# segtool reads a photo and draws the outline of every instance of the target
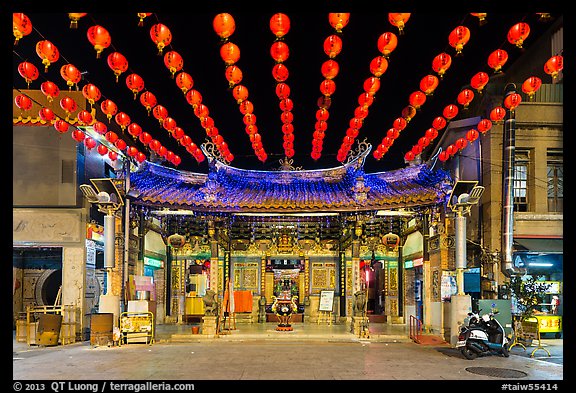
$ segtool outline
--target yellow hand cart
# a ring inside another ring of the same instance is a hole
[[[149,345],[153,344],[155,335],[154,328],[154,316],[152,312],[122,312],[120,318],[120,337],[119,344],[141,343],[145,343]]]

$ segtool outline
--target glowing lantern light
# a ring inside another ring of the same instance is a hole
[[[231,88],[242,81],[243,77],[243,73],[241,69],[237,66],[235,65],[231,65],[226,68],[225,75],[229,83],[229,87]]]
[[[194,113],[199,119],[203,119],[209,116],[209,110],[207,106],[203,104],[199,104],[194,109]],[[164,125],[165,124],[168,119],[165,119],[164,121]]]
[[[186,93],[186,99],[189,104],[193,107],[194,107],[202,102],[202,96],[200,92],[194,89],[190,90]]]
[[[454,144],[450,144],[446,149],[446,152],[451,156],[455,155],[458,151],[458,149]]]
[[[414,158],[420,154],[422,154],[421,153],[423,149],[421,145],[417,144],[412,147],[411,152],[413,153],[414,157]]]
[[[78,21],[83,17],[87,15],[87,13],[68,13],[68,16],[70,20],[70,26],[68,26],[72,29],[76,29],[78,26]]]
[[[398,42],[397,36],[391,32],[386,32],[379,36],[377,43],[377,47],[384,57],[389,57],[390,54],[396,49]]]
[[[389,128],[391,129],[388,129],[386,136],[389,138],[393,139],[397,139],[399,137],[400,133],[397,129],[393,128]]]
[[[524,42],[530,33],[530,27],[526,22],[521,22],[512,26],[509,30],[507,36],[508,41],[512,44],[516,45],[518,48],[522,48]]]
[[[227,42],[221,46],[220,51],[220,55],[225,64],[230,65],[235,64],[239,60],[240,56],[240,51],[239,47],[235,44],[231,42]]]
[[[328,59],[322,64],[321,68],[321,72],[325,79],[333,79],[338,75],[339,71],[339,63],[332,59]]]
[[[162,125],[164,121],[164,119],[168,117],[168,111],[164,106],[160,105],[156,105],[152,110],[153,116],[159,121],[160,125]]]
[[[83,142],[83,141],[85,138],[86,137],[84,132],[78,129],[74,129],[71,134],[71,137],[78,142]]]
[[[536,91],[538,91],[542,84],[542,83],[541,79],[535,76],[531,76],[524,81],[522,85],[522,91],[526,94],[527,94],[530,100],[532,100]]]
[[[59,51],[55,45],[51,42],[47,40],[40,40],[36,45],[36,52],[38,56],[42,59],[42,63],[45,67],[45,72],[47,72],[50,65],[58,60],[60,56]]]
[[[369,94],[374,95],[376,94],[380,87],[380,79],[377,77],[369,77],[364,81],[363,86],[364,91]]]
[[[361,119],[362,119],[366,118],[369,113],[369,111],[367,107],[365,107],[359,106],[355,108],[354,113],[354,117]]]
[[[269,25],[272,32],[275,36],[279,39],[288,33],[290,29],[290,21],[289,17],[285,14],[281,13],[276,13],[271,17]]]
[[[109,99],[102,101],[100,105],[102,112],[105,113],[110,123],[111,117],[117,114],[118,108],[116,104],[112,101]]]
[[[252,113],[254,109],[254,107],[251,101],[247,100],[244,100],[243,102],[239,104],[239,109],[242,114]]]
[[[152,108],[152,107],[156,106],[157,102],[156,96],[152,93],[148,91],[146,91],[140,95],[140,102],[146,109],[149,115]]]
[[[172,39],[172,34],[169,28],[163,24],[159,23],[152,26],[150,30],[150,36],[152,40],[156,45],[158,49],[158,55],[161,55],[163,53],[163,49],[171,43]]]
[[[474,98],[474,94],[472,90],[470,89],[464,89],[458,94],[457,98],[457,102],[461,105],[462,105],[464,109],[467,109],[470,103],[473,99]]]
[[[174,78],[175,73],[179,71],[183,68],[184,61],[182,57],[178,52],[174,51],[168,51],[164,56],[164,64],[169,70],[172,75],[172,78]]]
[[[367,107],[371,106],[374,100],[374,96],[369,93],[365,92],[359,95],[358,100],[359,105],[366,107]]]
[[[89,41],[93,46],[96,51],[96,57],[99,58],[102,51],[110,46],[111,42],[111,38],[109,32],[103,27],[98,25],[94,25],[89,28],[87,32],[87,37]]]
[[[109,68],[113,71],[116,78],[117,83],[120,75],[128,69],[128,62],[125,56],[119,52],[114,52],[108,55],[107,61]]]
[[[54,123],[54,128],[61,134],[62,134],[68,131],[69,127],[69,123],[66,122],[66,121],[59,119],[57,119]]]
[[[99,100],[101,97],[101,93],[99,89],[96,85],[90,83],[86,85],[82,88],[82,92],[83,96],[87,99],[90,104],[93,105],[95,101]]]
[[[425,133],[425,139],[426,137],[429,141],[433,141],[438,135],[438,131],[436,128],[432,127],[428,128]]]
[[[446,53],[440,53],[439,55],[435,56],[432,62],[432,67],[435,72],[442,78],[446,71],[450,68],[452,61],[452,59],[450,55]]]
[[[423,92],[418,90],[411,93],[409,97],[409,104],[418,110],[426,101],[426,96]]]
[[[44,107],[40,109],[39,113],[39,117],[45,122],[51,123],[55,118],[55,115],[53,111],[49,108]]]
[[[284,99],[289,98],[291,90],[289,86],[287,84],[283,83],[278,83],[275,88],[275,92],[277,96],[280,100]]]
[[[102,156],[106,155],[108,153],[108,149],[105,145],[99,144],[97,147],[97,152]]]
[[[86,126],[90,125],[93,121],[93,117],[90,112],[89,112],[85,110],[82,110],[78,112],[77,117],[78,121],[81,125]]]
[[[116,122],[121,128],[123,130],[129,125],[131,120],[129,116],[125,113],[124,112],[120,112],[115,115],[115,120]]]
[[[470,142],[474,142],[479,136],[479,132],[475,129],[470,129],[466,134],[466,139]]]
[[[450,157],[450,154],[446,151],[441,151],[438,156],[439,160],[443,162],[447,161]]]
[[[140,136],[143,130],[142,129],[140,125],[134,122],[133,122],[129,124],[127,128],[129,134],[135,139],[136,139],[136,137]]]
[[[388,67],[388,62],[386,58],[382,56],[378,56],[374,58],[373,59],[370,64],[370,71],[375,77],[379,77],[385,73]]]
[[[137,13],[137,17],[139,18],[138,26],[140,27],[143,26],[144,22],[144,19],[149,16],[153,14],[151,13]]]
[[[18,108],[24,111],[30,110],[31,109],[33,104],[31,99],[27,96],[23,94],[20,94],[15,97],[15,103]]]
[[[404,28],[406,23],[409,19],[411,15],[410,13],[389,13],[388,15],[388,19],[390,23],[394,26],[398,28],[399,32],[400,35],[404,34]]]
[[[25,36],[29,35],[32,31],[33,26],[28,16],[22,13],[13,13],[13,34],[15,38],[14,45],[17,45],[20,39],[21,39]]]
[[[108,151],[108,156],[110,160],[115,161],[117,160],[118,156],[118,155],[115,151],[111,150]]]
[[[444,128],[447,124],[447,122],[445,118],[441,116],[439,116],[435,118],[432,123],[432,127],[437,130],[440,130]]]
[[[280,101],[279,106],[282,111],[290,111],[292,110],[294,106],[293,101],[289,98],[287,98]],[[325,107],[320,107],[323,108]]]
[[[461,55],[464,46],[466,45],[470,38],[470,30],[465,26],[461,25],[456,27],[455,29],[451,31],[448,38],[450,46],[456,49],[456,56]]]
[[[87,149],[90,150],[96,147],[97,143],[93,138],[88,136],[84,138],[83,142]]]
[[[413,151],[408,151],[405,155],[404,157],[405,161],[409,162],[414,160],[416,157],[416,156]]]
[[[503,107],[499,106],[494,108],[493,108],[490,113],[490,119],[495,122],[499,122],[503,120],[506,114],[505,110]],[[479,129],[481,132],[480,128]]]
[[[329,22],[331,26],[335,29],[337,33],[341,33],[343,28],[348,24],[350,16],[350,13],[329,13],[328,16]]]
[[[247,88],[242,85],[238,85],[233,88],[232,92],[233,96],[236,100],[237,103],[239,104],[248,98],[249,92]]]
[[[106,134],[107,130],[107,127],[104,122],[96,121],[93,126],[94,129],[97,133],[102,135]]]
[[[177,122],[171,117],[166,117],[163,122],[162,124],[163,128],[167,130],[168,132],[172,132],[177,126]]]
[[[60,72],[61,77],[65,80],[70,91],[72,86],[76,86],[78,82],[80,82],[82,76],[80,70],[72,64],[66,64],[61,67]]]
[[[116,139],[118,140],[115,140],[114,144],[119,150],[124,151],[127,147],[127,145],[125,141],[121,139]]]
[[[26,82],[28,87],[29,87],[31,82],[37,79],[39,75],[39,72],[36,66],[30,62],[24,61],[19,64],[18,69],[19,74],[23,77]]]
[[[454,118],[458,115],[458,109],[457,105],[453,104],[450,104],[446,106],[443,111],[443,115],[446,119],[450,120]]]
[[[494,68],[495,73],[502,73],[501,69],[507,61],[508,59],[508,54],[505,50],[501,49],[497,49],[490,54],[487,61],[489,68],[490,66],[493,70]]]
[[[289,76],[289,71],[287,67],[283,64],[282,63],[279,63],[275,64],[272,70],[272,75],[276,82],[283,82],[287,80]],[[241,82],[242,77],[240,74],[240,80]],[[236,84],[239,83],[239,81],[234,83]],[[237,79],[239,77],[237,77],[233,79]]]
[[[181,89],[184,94],[193,87],[194,83],[194,81],[191,75],[187,73],[182,71],[176,75],[175,79],[177,86]]]
[[[125,142],[118,138],[118,136],[115,132],[111,131],[109,131],[105,133],[105,138],[108,142],[113,143],[121,150],[125,149],[126,145]]]
[[[339,36],[335,35],[329,35],[325,40],[323,46],[325,54],[332,58],[336,57],[341,51],[342,49],[342,40]]]
[[[60,101],[60,107],[65,111],[68,116],[73,112],[75,112],[78,108],[77,104],[74,99],[71,98],[67,96],[64,96]]]
[[[334,81],[330,79],[326,79],[321,82],[320,86],[320,90],[321,92],[324,96],[328,96],[332,95],[335,91],[336,87],[336,85]]]
[[[140,163],[144,162],[146,159],[146,157],[144,153],[140,152],[138,152],[135,158],[136,158],[136,160]]]
[[[455,145],[457,149],[461,151],[462,150],[466,147],[468,143],[466,139],[464,138],[459,138],[455,141]]]
[[[434,75],[427,75],[422,78],[420,82],[420,90],[426,94],[428,96],[432,95],[435,90],[439,84],[439,79]]]
[[[426,148],[430,143],[430,139],[428,137],[424,136],[424,137],[419,138],[417,143],[418,143],[419,147],[420,145],[422,149]]]
[[[411,119],[416,115],[417,111],[413,106],[409,105],[404,108],[403,109],[401,113],[402,117],[407,121],[405,122],[410,122]]]
[[[145,145],[147,145],[151,142],[152,138],[152,137],[149,133],[145,132],[141,132],[139,136],[139,140]]]
[[[223,40],[227,39],[234,33],[235,29],[235,21],[232,15],[228,13],[219,13],[214,17],[213,22],[213,28],[217,35]]]
[[[275,41],[272,45],[270,51],[271,57],[278,63],[285,62],[288,58],[290,53],[288,45],[285,42],[281,41]]]
[[[470,83],[473,88],[479,93],[481,94],[484,88],[488,82],[489,81],[489,77],[487,73],[481,71],[481,72],[476,73],[471,79]]]
[[[558,75],[563,69],[563,56],[559,55],[556,55],[547,60],[544,66],[544,70],[547,74],[552,76],[553,80],[554,81],[555,81]]]
[[[136,99],[138,93],[144,89],[145,85],[143,78],[137,74],[133,73],[127,76],[125,81],[128,88],[132,91],[134,95],[134,99]]]
[[[486,23],[487,13],[471,13],[469,14],[477,18],[478,18],[478,22],[480,26],[484,25]]]
[[[520,95],[517,93],[512,93],[507,96],[504,100],[504,106],[511,111],[514,111],[520,104],[522,100]]]
[[[136,147],[132,146],[130,146],[129,148],[128,146],[127,152],[128,156],[133,157],[135,157],[138,153],[138,149]]]
[[[407,125],[407,121],[403,117],[399,117],[393,121],[393,128],[398,131],[400,131],[404,130]]]
[[[488,119],[484,119],[480,120],[477,126],[478,131],[484,134],[485,133],[489,131],[492,127],[492,122]]]
[[[60,91],[57,85],[54,83],[50,81],[46,81],[41,84],[41,90],[42,92],[47,98],[50,103],[58,96]]]

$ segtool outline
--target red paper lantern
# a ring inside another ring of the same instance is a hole
[[[151,142],[152,138],[152,137],[149,133],[145,132],[143,132],[139,135],[139,139],[144,145],[148,145]]]
[[[90,112],[89,112],[85,110],[82,110],[77,114],[77,118],[80,125],[86,126],[91,125],[93,121],[93,117]]]
[[[365,93],[361,93],[358,97],[358,104],[362,106],[368,107],[371,106],[374,100],[374,96],[371,94],[367,92],[363,92]]]
[[[96,51],[96,57],[99,58],[102,51],[110,46],[111,42],[111,38],[109,33],[103,26],[95,25],[90,27],[87,31],[87,36],[89,41],[93,46]]]
[[[110,160],[115,161],[117,160],[118,156],[118,155],[115,151],[111,150],[108,151],[108,156]]]
[[[83,142],[83,141],[85,138],[86,137],[84,132],[78,129],[74,129],[71,134],[71,137],[78,142]]]
[[[92,137],[86,136],[83,141],[84,144],[87,149],[90,150],[96,147],[97,143]]]
[[[189,90],[186,94],[186,99],[189,104],[194,107],[202,102],[202,96],[200,92],[196,90],[192,89],[193,90]]]
[[[526,94],[527,94],[530,100],[534,97],[534,95],[539,88],[541,87],[542,83],[541,79],[535,76],[531,76],[524,81],[522,85],[522,91]]]
[[[320,91],[324,96],[328,96],[332,95],[335,91],[336,87],[336,85],[334,81],[330,79],[325,79],[321,82],[320,87]]]
[[[446,149],[446,152],[451,156],[455,155],[458,151],[458,149],[454,144],[450,144]]]
[[[524,42],[530,33],[530,26],[526,22],[517,23],[510,28],[507,35],[507,38],[510,43],[515,45],[519,48],[522,48]]]
[[[141,126],[138,123],[132,122],[127,127],[128,132],[134,139],[139,136],[141,135],[142,131],[143,131]]]
[[[441,151],[438,156],[439,160],[443,162],[447,161],[450,157],[450,154],[446,151]]]
[[[328,59],[322,64],[321,68],[321,72],[325,79],[333,79],[338,75],[339,71],[339,63],[332,59]]]
[[[285,14],[281,13],[275,13],[271,18],[269,23],[270,29],[272,32],[278,39],[281,38],[289,32],[290,28],[290,21],[289,17]]]
[[[279,83],[276,85],[275,92],[276,94],[279,99],[284,99],[289,98],[291,90],[289,86],[287,84],[283,83]]]
[[[46,81],[41,84],[41,90],[42,92],[47,98],[50,103],[58,96],[60,92],[58,86],[54,83],[50,81]]]
[[[465,138],[459,138],[455,141],[455,145],[457,149],[461,151],[462,150],[467,146],[468,142]]]
[[[130,116],[123,112],[120,112],[115,115],[115,120],[116,122],[121,128],[123,130],[129,125],[131,121]]]
[[[31,22],[27,15],[20,13],[13,13],[13,34],[15,38],[14,46],[18,44],[19,40],[28,35],[32,32],[33,27]]]
[[[329,35],[325,40],[323,45],[324,51],[330,58],[334,58],[335,57],[341,52],[342,48],[342,39],[337,35]]]
[[[117,139],[115,142],[113,142],[116,147],[120,150],[123,151],[127,148],[127,145],[125,141],[121,139]]]
[[[470,142],[472,142],[476,140],[479,136],[479,132],[475,129],[470,129],[466,134],[466,139]]]
[[[68,131],[69,127],[69,123],[68,123],[65,121],[60,119],[56,119],[54,123],[54,128],[61,134],[62,134]]]
[[[150,149],[155,152],[159,152],[158,151],[161,146],[161,144],[158,140],[154,139],[151,142],[150,140],[149,147]]]
[[[93,105],[95,101],[99,100],[101,97],[101,93],[99,89],[96,85],[89,83],[82,88],[82,92],[83,96],[87,99],[90,104]]]
[[[51,108],[44,107],[42,108],[41,108],[39,112],[39,116],[42,120],[46,122],[50,122],[50,123],[55,119],[55,115]]]
[[[555,81],[558,75],[563,69],[563,56],[559,55],[556,55],[547,60],[544,66],[544,70],[547,74],[552,76],[553,80],[554,81]]]
[[[335,29],[337,33],[341,33],[343,28],[348,24],[350,16],[350,13],[329,13],[328,16],[329,22],[331,26]]]
[[[520,104],[522,100],[520,94],[516,93],[512,93],[505,97],[504,102],[504,106],[511,111],[514,111]]]
[[[153,107],[157,105],[157,101],[156,96],[152,93],[148,91],[146,91],[140,95],[140,102],[146,109],[149,115],[152,108]]]
[[[409,95],[409,104],[418,110],[426,101],[426,96],[423,92],[418,90],[419,91],[415,91]]]
[[[170,29],[164,24],[159,23],[152,26],[150,30],[150,36],[152,40],[156,45],[158,49],[158,53],[160,56],[163,52],[163,49],[171,43],[172,39],[172,35]]]
[[[144,89],[145,84],[143,78],[137,74],[133,73],[127,76],[125,81],[128,88],[132,91],[134,95],[134,99],[136,99],[138,93]]]
[[[436,130],[440,130],[444,128],[446,126],[447,122],[445,118],[441,116],[439,116],[435,118],[432,123],[432,127],[436,129]]]
[[[323,95],[319,97],[317,101],[317,106],[320,108],[324,108],[329,109],[331,105],[331,100],[330,96],[327,96]]]
[[[484,25],[486,22],[487,13],[471,13],[469,14],[477,18],[478,18],[478,22],[480,26]]]
[[[421,79],[420,84],[420,90],[426,94],[428,96],[432,95],[435,90],[439,84],[439,79],[434,75],[427,75]]]
[[[78,25],[78,21],[83,17],[87,15],[87,13],[68,13],[68,16],[70,20],[70,28],[72,29],[76,29]]]
[[[69,90],[80,82],[82,76],[79,70],[72,64],[66,64],[61,67],[60,72],[61,77],[65,80],[69,88]]]
[[[418,143],[419,147],[420,145],[422,149],[426,148],[430,143],[431,140],[427,137],[425,136],[420,138],[419,138],[417,143]]]
[[[100,105],[102,112],[106,115],[109,121],[112,117],[113,116],[117,114],[118,108],[116,104],[112,101],[109,99],[102,101]]]
[[[487,73],[481,71],[477,73],[471,78],[471,87],[472,87],[477,90],[477,92],[481,94],[483,89],[489,81],[489,77]]]
[[[290,98],[287,98],[283,99],[279,102],[279,106],[282,111],[289,111],[293,110],[294,106],[293,102]]]
[[[108,149],[105,145],[99,144],[97,147],[97,152],[102,156],[106,155],[108,153]]]
[[[362,119],[366,118],[369,113],[369,112],[368,108],[361,106],[359,106],[355,108],[354,113],[354,117],[361,119]]]
[[[174,78],[175,73],[179,71],[183,68],[184,61],[182,57],[178,52],[174,51],[168,51],[164,56],[164,64],[169,70],[172,75],[172,78]]]
[[[428,129],[427,129],[425,133],[425,136],[428,140],[433,141],[438,135],[438,131],[436,128],[432,127]]]
[[[123,150],[126,148],[126,144],[123,140],[119,139],[118,135],[114,132],[113,131],[109,131],[105,133],[105,138],[108,142],[116,144],[114,145],[121,150]]]
[[[493,68],[495,73],[499,73],[502,72],[501,69],[507,61],[508,59],[508,54],[505,50],[501,49],[497,49],[490,54],[487,62],[489,67]]]
[[[462,105],[464,109],[467,109],[470,103],[473,99],[474,98],[474,94],[472,90],[470,89],[464,89],[458,94],[457,98],[457,102],[461,105]]]
[[[373,58],[370,64],[370,71],[375,77],[379,77],[386,72],[386,71],[388,67],[388,63],[387,59],[383,56],[378,56],[374,58]]]
[[[387,137],[392,139],[396,139],[399,137],[400,133],[397,129],[393,128],[389,128],[391,129],[388,129],[386,135]]]
[[[138,152],[135,158],[136,158],[136,160],[140,163],[144,162],[146,159],[146,157],[144,153],[140,152]]]
[[[225,64],[230,65],[235,64],[239,60],[240,56],[240,50],[238,46],[231,42],[226,42],[221,46],[220,51],[220,55]]]
[[[135,157],[138,153],[139,152],[137,148],[133,146],[129,146],[131,147],[128,147],[127,152],[128,156],[133,157]]]
[[[50,65],[58,60],[60,56],[59,51],[55,45],[51,42],[47,40],[40,40],[36,45],[36,52],[38,56],[42,59],[42,63],[45,67],[45,72],[47,72]]]
[[[277,63],[281,63],[285,61],[289,58],[290,52],[289,47],[285,42],[281,41],[275,41],[271,46],[270,53],[271,56]]]
[[[232,93],[238,104],[247,99],[249,94],[248,90],[245,86],[241,85],[238,85],[233,88]]]
[[[76,111],[78,107],[77,104],[73,98],[66,96],[60,100],[60,107],[65,111],[67,115],[70,115],[71,113]]]
[[[32,108],[33,104],[31,99],[27,96],[23,94],[20,94],[15,97],[15,103],[18,108],[24,111],[30,110]]]
[[[397,131],[401,131],[404,130],[407,125],[407,120],[402,117],[397,117],[393,122],[393,128],[397,130]]]
[[[181,89],[184,94],[193,87],[194,83],[194,81],[191,75],[186,72],[183,71],[178,73],[175,77],[175,79],[177,86]]]
[[[200,119],[202,119],[208,117],[209,113],[209,110],[207,106],[203,104],[198,104],[194,109],[194,114]],[[166,122],[167,119],[166,118],[164,122]]]
[[[171,134],[174,139],[179,140],[184,137],[185,133],[183,129],[182,128],[177,126],[177,127],[174,128]],[[143,143],[148,143],[150,142],[151,138],[149,138],[147,142],[141,139],[146,137],[144,134],[150,135],[147,133],[143,133],[140,138]]]
[[[39,72],[36,66],[30,62],[24,61],[19,64],[18,69],[19,74],[23,77],[29,87],[31,82],[37,79],[39,75]]]
[[[371,95],[375,95],[380,88],[380,79],[377,77],[372,77],[366,78],[363,84],[363,88],[365,92],[371,94]]]
[[[405,161],[409,162],[414,160],[416,156],[414,152],[412,151],[408,151],[405,155],[404,157]]]
[[[443,111],[443,115],[446,119],[451,120],[457,116],[459,111],[457,105],[453,104],[450,104],[446,106]]]
[[[113,71],[116,78],[117,83],[120,75],[128,69],[128,62],[125,56],[119,52],[114,52],[108,55],[107,61],[109,68]]]
[[[279,63],[275,64],[272,70],[272,75],[276,82],[284,82],[288,79],[289,75],[289,71],[287,67],[283,64],[282,63]],[[234,83],[236,84],[240,82],[242,78],[242,76],[240,73],[240,80]],[[238,79],[237,77],[233,79]]]
[[[498,122],[503,120],[506,114],[506,112],[504,108],[500,106],[493,108],[490,113],[490,119],[495,122]],[[480,128],[479,129],[481,132]]]
[[[224,40],[229,38],[233,34],[235,30],[235,21],[232,15],[228,13],[219,13],[214,17],[213,22],[213,28],[216,33],[220,38]]]
[[[163,128],[170,132],[172,132],[175,128],[177,126],[177,122],[171,117],[166,117],[162,123]]]
[[[489,131],[492,127],[492,122],[488,119],[483,119],[481,120],[480,120],[477,126],[478,131],[482,132],[480,133],[485,133]]]
[[[413,106],[409,105],[405,107],[404,107],[401,113],[402,117],[407,121],[405,122],[410,122],[411,119],[416,115],[417,111]]]
[[[107,130],[107,127],[104,122],[96,121],[93,126],[94,129],[97,133],[102,135],[106,134]]]
[[[412,154],[413,152],[414,157],[419,156],[417,155],[421,154],[422,150],[423,149],[421,145],[417,144],[415,146],[414,144],[412,148],[411,149]]]
[[[379,36],[377,43],[377,49],[381,52],[383,56],[388,57],[396,49],[398,42],[397,37],[394,33],[390,32],[386,32]]]
[[[399,32],[400,35],[404,34],[404,28],[406,23],[409,19],[411,15],[410,13],[389,13],[388,15],[388,19],[390,23],[394,26],[398,28]]]
[[[456,27],[455,29],[451,31],[448,38],[450,46],[455,48],[457,56],[461,54],[463,48],[470,39],[470,30],[465,26],[461,25]]]
[[[440,53],[439,55],[435,56],[432,62],[432,67],[435,72],[442,78],[446,71],[450,68],[452,61],[452,59],[450,55],[446,53]]]
[[[159,120],[160,125],[162,125],[165,118],[168,117],[168,111],[164,106],[160,105],[156,105],[152,110],[153,116],[158,120]]]

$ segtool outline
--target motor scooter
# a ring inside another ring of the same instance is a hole
[[[501,355],[505,357],[509,357],[509,340],[505,333],[504,329],[497,319],[494,317],[498,311],[485,314],[480,317],[478,313],[468,313],[469,320],[467,325],[461,326],[456,346],[466,359],[473,360],[479,356],[494,355]]]

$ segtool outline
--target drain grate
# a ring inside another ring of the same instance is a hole
[[[471,373],[488,376],[502,378],[523,378],[527,376],[527,373],[520,371],[512,369],[501,368],[485,367],[469,367],[465,370]]]

